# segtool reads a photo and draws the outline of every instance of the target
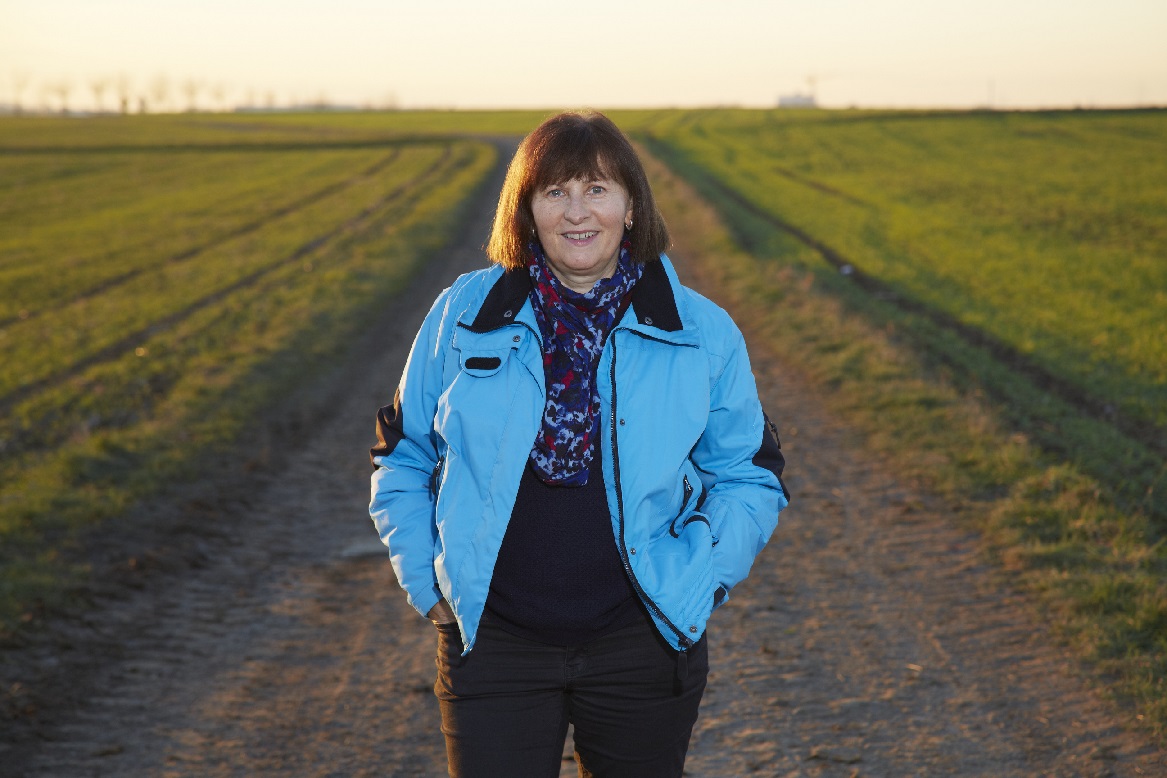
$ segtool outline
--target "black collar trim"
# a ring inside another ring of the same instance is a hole
[[[504,272],[494,285],[483,302],[475,319],[468,329],[477,333],[484,333],[513,323],[533,287],[529,272],[525,267]]]
[[[633,306],[640,324],[655,327],[664,331],[675,332],[683,329],[670,282],[663,261],[656,260],[646,263],[642,277],[633,288],[631,296]]]
[[[683,329],[673,292],[663,261],[651,261],[646,264],[643,275],[632,290],[631,301],[640,324],[671,332]],[[487,332],[511,324],[525,303],[532,288],[532,281],[526,267],[504,272],[490,290],[473,322],[467,329],[477,333]]]

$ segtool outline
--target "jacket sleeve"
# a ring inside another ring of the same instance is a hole
[[[714,552],[715,575],[724,592],[718,592],[717,605],[723,600],[725,594],[746,577],[753,563],[776,527],[779,513],[788,503],[788,495],[780,479],[784,461],[774,429],[761,408],[743,337],[734,327],[734,340],[723,369],[711,387],[710,410],[705,431],[692,452],[692,460],[701,472],[708,491],[700,510],[708,518],[715,541]]]
[[[433,564],[437,532],[435,523],[433,482],[438,466],[438,454],[433,424],[438,398],[442,390],[443,362],[449,335],[444,324],[451,294],[448,289],[436,301],[415,338],[392,405],[381,408],[377,416],[377,445],[370,450],[372,465],[370,515],[381,539],[389,549],[393,569],[412,606],[424,616],[441,599]]]

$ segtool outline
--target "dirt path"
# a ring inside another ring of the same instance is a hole
[[[93,595],[93,607],[84,617],[50,626],[44,639],[7,658],[2,679],[8,707],[21,715],[1,723],[0,774],[27,776],[440,776],[446,773],[433,692],[433,627],[408,609],[366,514],[371,414],[390,398],[413,334],[431,300],[456,272],[477,266],[498,183],[491,184],[449,263],[429,269],[403,297],[380,334],[333,383],[332,412],[285,425],[268,443],[280,451],[150,509],[156,534],[133,540],[146,551],[128,560],[115,530],[105,552],[125,560]],[[713,670],[686,773],[695,776],[1038,776],[1167,775],[1167,761],[1137,735],[1124,731],[1076,673],[1074,664],[1044,638],[1029,604],[995,583],[980,561],[975,539],[949,525],[942,506],[883,471],[817,403],[814,392],[751,346],[765,403],[783,433],[794,503],[750,578],[713,620],[710,633]]]

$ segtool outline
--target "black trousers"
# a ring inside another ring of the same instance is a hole
[[[451,776],[458,778],[557,778],[569,722],[573,727],[579,774],[584,778],[680,778],[706,680],[708,668],[707,642],[704,637],[680,659],[647,618],[579,646],[563,647],[538,643],[507,632],[484,615],[474,649],[464,658],[456,625],[439,626],[435,694],[439,698]]]

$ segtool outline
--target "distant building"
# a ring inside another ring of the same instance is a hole
[[[778,108],[796,108],[805,109],[818,107],[814,95],[809,93],[791,93],[793,94],[781,95],[778,99]]]

